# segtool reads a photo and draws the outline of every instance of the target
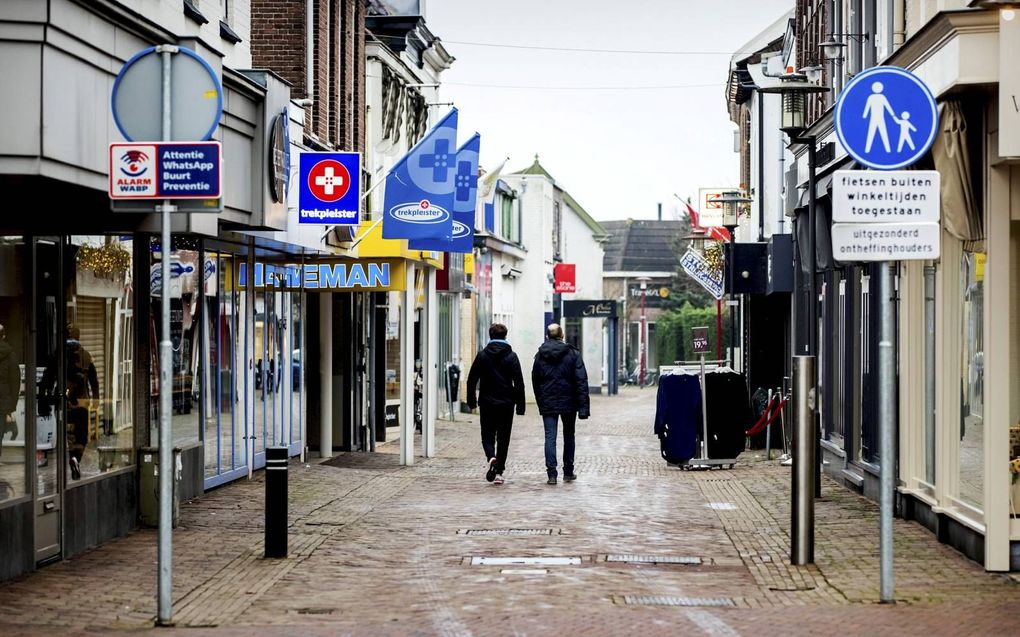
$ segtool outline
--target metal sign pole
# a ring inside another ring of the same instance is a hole
[[[706,460],[709,458],[707,445],[708,441],[707,408],[707,389],[705,379],[705,355],[703,352],[700,356],[700,372],[701,388],[703,436],[702,439],[702,451],[701,458]]]
[[[159,491],[158,568],[158,625],[171,625],[173,620],[172,579],[172,557],[173,471],[171,418],[172,398],[170,320],[170,250],[171,234],[170,214],[175,207],[170,200],[164,200],[161,207],[162,231],[160,248],[161,258],[161,337],[159,345],[160,366]],[[158,49],[162,59],[162,139],[171,140],[171,75],[172,56],[178,49],[173,46],[163,46]]]
[[[880,434],[879,449],[880,459],[880,590],[882,603],[894,602],[893,583],[893,507],[895,462],[894,457],[894,400],[895,364],[893,346],[894,328],[892,263],[885,261],[880,263],[880,302],[879,379],[879,424]]]

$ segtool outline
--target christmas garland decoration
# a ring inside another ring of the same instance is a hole
[[[712,271],[716,275],[722,274],[724,261],[722,244],[719,242],[711,242],[703,249],[703,255]]]
[[[83,245],[78,248],[77,259],[78,266],[84,269],[91,270],[99,277],[112,278],[113,273],[125,271],[131,266],[131,253],[116,243],[110,243],[99,246]]]

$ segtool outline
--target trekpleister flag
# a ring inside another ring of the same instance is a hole
[[[386,178],[382,227],[382,237],[388,239],[438,239],[450,241],[453,230],[453,210],[457,156],[456,143],[458,111],[454,108],[429,131],[390,171]]]
[[[443,251],[453,253],[471,253],[473,249],[475,211],[478,192],[478,173],[480,142],[480,135],[476,134],[457,150],[455,177],[453,213],[453,233],[450,241],[431,239],[408,240],[409,249]]]

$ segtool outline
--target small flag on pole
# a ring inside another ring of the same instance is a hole
[[[388,239],[438,239],[449,241],[453,232],[453,213],[457,154],[455,150],[457,129],[458,111],[454,108],[427,133],[390,171],[386,178],[382,227],[382,237]]]

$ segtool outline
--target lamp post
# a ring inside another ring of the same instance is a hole
[[[639,387],[643,389],[646,370],[647,332],[646,302],[647,284],[651,279],[645,275],[637,278],[640,283],[641,296],[640,315],[639,352]]]
[[[807,81],[806,75],[799,73],[788,73],[780,76],[778,85],[758,89],[763,93],[778,93],[782,96],[781,128],[789,137],[790,143],[806,144],[808,149],[808,178],[809,200],[807,216],[808,234],[806,262],[808,273],[808,298],[809,308],[806,331],[798,320],[796,333],[799,342],[795,344],[793,397],[794,401],[794,461],[792,482],[791,533],[791,564],[800,565],[814,563],[814,499],[820,492],[820,467],[817,458],[820,440],[815,411],[817,378],[815,364],[817,337],[817,311],[815,239],[816,233],[816,137],[802,135],[807,126],[807,95],[825,92],[830,89]],[[796,314],[801,316],[804,299],[799,291],[795,298]],[[803,258],[798,260],[799,268],[803,266]]]
[[[722,205],[722,224],[730,232],[730,240],[728,244],[726,258],[726,274],[729,280],[730,308],[735,307],[735,273],[736,269],[735,258],[736,229],[739,224],[740,207],[754,200],[744,196],[739,191],[726,191],[711,201]],[[736,369],[736,322],[733,310],[730,314],[731,325],[730,330],[731,339],[730,350],[730,362]]]

